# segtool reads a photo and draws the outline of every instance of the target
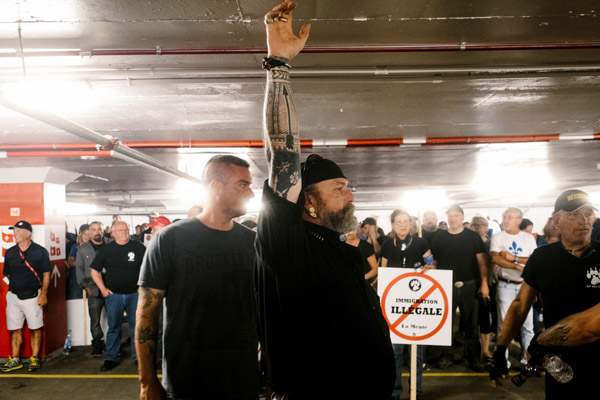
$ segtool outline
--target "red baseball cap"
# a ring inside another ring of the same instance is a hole
[[[158,226],[162,226],[164,227],[170,225],[171,223],[169,219],[163,216],[157,216],[153,221],[148,223],[147,226],[149,227]]]

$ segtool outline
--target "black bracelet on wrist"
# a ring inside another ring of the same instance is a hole
[[[263,60],[262,64],[262,68],[268,71],[270,71],[272,68],[285,66],[289,69],[292,69],[291,65],[287,64],[287,62],[283,61],[282,58],[277,57],[264,57]]]

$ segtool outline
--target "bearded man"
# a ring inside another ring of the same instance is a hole
[[[303,47],[308,37],[309,26],[303,26],[298,37],[291,30],[291,12],[297,3],[285,1],[265,15],[269,53],[264,63],[267,74],[264,126],[269,178],[264,185],[262,211],[259,218],[256,246],[257,254],[257,278],[262,351],[266,362],[267,385],[273,390],[275,399],[323,399],[327,398],[388,399],[393,389],[395,377],[395,362],[387,325],[383,318],[376,293],[365,281],[361,255],[357,248],[340,241],[340,235],[355,229],[357,221],[354,215],[353,195],[341,168],[334,162],[313,154],[301,165],[297,117],[291,94],[288,64]]]

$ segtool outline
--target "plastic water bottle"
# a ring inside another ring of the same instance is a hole
[[[63,354],[65,355],[69,355],[71,351],[72,341],[71,330],[68,330],[68,333],[65,342],[63,350]]]
[[[543,366],[550,375],[559,383],[567,383],[573,379],[573,369],[559,357],[553,354],[547,354],[543,357],[542,364]],[[527,379],[537,373],[538,371],[533,360],[529,360],[529,362],[523,369],[520,374],[513,376],[511,380],[517,386],[523,385]]]
[[[550,373],[555,380],[560,383],[566,383],[572,380],[573,376],[573,372],[572,368],[559,357],[553,354],[546,354],[544,357],[543,364],[548,373]]]

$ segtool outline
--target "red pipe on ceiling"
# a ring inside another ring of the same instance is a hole
[[[413,141],[402,138],[360,139],[348,139],[345,145],[341,145],[339,140],[333,141],[329,144],[322,141],[301,140],[301,147],[337,146],[352,147],[399,146],[404,144],[427,145],[454,145],[477,144],[509,143],[540,142],[556,141],[561,139],[561,134],[546,134],[542,135],[485,136],[459,137],[434,137]],[[95,149],[96,145],[91,143],[65,143],[61,144],[37,144],[15,145],[0,145],[0,151],[4,151],[7,157],[68,157],[91,156],[109,156],[111,152],[90,150],[86,149]],[[131,148],[159,149],[172,148],[263,148],[263,142],[259,140],[242,141],[238,140],[209,140],[205,141],[161,141],[123,142],[123,144]],[[600,140],[600,132],[584,138],[575,137],[575,140],[587,141]]]
[[[538,43],[490,44],[472,44],[466,43],[439,45],[405,45],[383,46],[337,47],[308,47],[303,49],[301,53],[376,53],[413,52],[438,52],[461,51],[499,51],[532,50],[561,50],[584,49],[600,49],[600,42],[561,42],[557,43]],[[23,54],[27,57],[54,56],[126,56],[145,55],[149,56],[164,55],[207,55],[230,54],[265,54],[268,50],[264,48],[206,48],[172,49],[156,47],[151,49],[93,49],[89,51],[81,50],[55,50],[27,51]],[[21,53],[16,51],[12,53],[0,52],[0,57],[21,57]]]

